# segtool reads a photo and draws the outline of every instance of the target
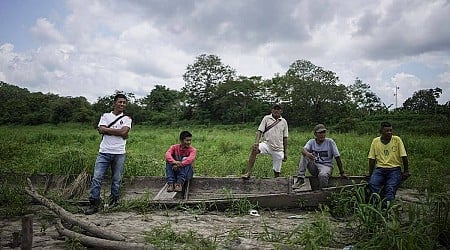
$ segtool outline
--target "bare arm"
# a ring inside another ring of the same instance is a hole
[[[313,153],[309,152],[304,146],[302,149],[302,155],[309,158],[309,159],[313,160],[314,158],[314,157]]]
[[[125,126],[120,129],[109,128],[103,125],[98,128],[99,133],[102,134],[109,135],[120,136],[125,139],[128,137],[128,133],[130,129],[130,128]]]
[[[255,142],[255,144],[259,144],[262,134],[262,132],[258,130],[256,133]]]
[[[283,137],[283,144],[284,156],[283,161],[286,161],[287,159],[287,153],[288,141],[288,137]]]
[[[255,141],[253,145],[253,150],[258,152],[259,150],[259,144],[262,134],[262,132],[258,130],[256,133]]]
[[[376,160],[374,159],[369,159],[369,176],[371,176],[375,167]]]
[[[402,175],[403,179],[404,180],[405,180],[410,177],[411,174],[409,172],[409,164],[407,156],[402,156],[403,170],[404,170]]]
[[[344,176],[346,176],[344,171],[342,162],[340,156],[336,156],[338,157],[335,157],[336,162],[339,169],[339,172],[340,176],[346,177]]]

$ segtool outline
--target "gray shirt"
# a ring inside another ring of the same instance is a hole
[[[316,163],[322,164],[331,167],[333,167],[333,158],[341,156],[340,155],[337,146],[333,139],[329,138],[325,138],[325,140],[320,144],[317,143],[315,139],[312,139],[308,141],[304,147],[307,151],[313,153],[314,157]]]

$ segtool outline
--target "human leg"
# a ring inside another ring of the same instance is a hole
[[[167,183],[175,183],[176,179],[175,172],[172,167],[172,164],[171,164],[167,162],[166,163],[166,179]]]
[[[332,174],[332,167],[321,164],[316,163],[315,165],[318,171],[317,178],[318,176],[320,188],[326,188],[329,186],[328,182],[329,178]]]
[[[383,186],[385,185],[385,182],[384,169],[380,168],[375,168],[373,171],[369,181],[369,188],[372,194],[378,194],[380,197]],[[375,203],[378,203],[379,201],[378,196],[374,196],[373,198]]]
[[[383,170],[382,168],[375,168],[373,171],[369,181],[369,188],[372,193],[377,193],[379,194],[382,188],[385,183],[385,179],[384,175]]]
[[[110,159],[109,154],[99,153],[96,160],[95,164],[93,177],[91,183],[90,196],[89,200],[100,200],[100,192],[104,175],[110,164]]]
[[[90,207],[85,212],[86,216],[87,215],[93,214],[97,212],[101,202],[100,193],[101,188],[104,175],[106,171],[110,164],[110,161],[109,154],[99,153],[96,160],[94,168],[94,171],[91,183],[89,202],[90,202]]]
[[[385,186],[384,195],[387,201],[391,201],[395,199],[395,196],[398,188],[401,182],[402,173],[400,168],[395,168],[391,169],[387,169],[386,172],[386,181]]]
[[[115,155],[111,155],[112,159],[111,166],[112,179],[111,184],[111,193],[109,203],[111,205],[118,205],[118,202],[120,194],[120,186],[125,164],[126,156],[125,154],[113,154]]]
[[[177,183],[184,184],[184,183],[188,178],[189,180],[189,174],[193,172],[192,167],[193,166],[189,165],[178,169],[177,171],[176,178],[175,182]]]
[[[308,165],[313,164],[313,160],[312,162],[309,158],[302,156],[299,162],[299,165],[297,175],[297,179],[293,186],[294,189],[297,189],[305,185],[305,177],[306,169],[309,168]]]
[[[280,176],[281,173],[282,161],[284,157],[284,152],[282,151],[271,151],[272,161],[273,169],[275,178]]]
[[[174,190],[174,184],[176,179],[175,174],[175,172],[172,167],[172,164],[166,162],[166,181],[168,185],[167,191],[169,192],[173,192]]]
[[[299,162],[298,172],[297,173],[297,177],[300,178],[304,179],[305,177],[306,170],[307,168],[308,163],[309,165],[310,160],[309,158],[302,156]]]
[[[242,178],[246,179],[250,178],[251,172],[254,165],[256,161],[256,157],[260,152],[260,148],[262,143],[259,143],[259,144],[256,148],[255,145],[252,146],[251,151],[250,153],[248,162],[246,171],[244,175],[242,175]]]
[[[181,192],[183,189],[184,182],[189,180],[193,177],[194,171],[192,165],[187,165],[189,166],[186,166],[177,170],[176,173],[176,182],[174,186],[173,191],[177,192]]]

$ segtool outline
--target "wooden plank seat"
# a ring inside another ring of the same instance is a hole
[[[182,192],[168,192],[167,189],[169,185],[166,182],[165,184],[160,190],[157,195],[153,198],[153,200],[158,201],[164,201],[177,199],[184,198],[185,200],[188,199],[189,188],[191,179],[189,179],[184,183]]]

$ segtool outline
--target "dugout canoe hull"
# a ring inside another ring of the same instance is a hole
[[[366,178],[362,176],[352,176],[348,178],[336,177],[331,177],[329,181],[330,187],[325,189],[320,189],[318,179],[314,177],[306,177],[306,185],[297,190],[291,189],[296,177],[262,178],[252,178],[245,180],[239,177],[206,177],[194,176],[184,187],[182,192],[168,192],[164,177],[148,176],[144,177],[123,177],[121,191],[123,200],[144,199],[152,206],[162,206],[169,207],[186,205],[191,206],[202,206],[222,209],[245,199],[261,208],[301,208],[316,207],[320,204],[328,204],[333,192],[338,192],[343,188],[355,185],[366,185]],[[41,174],[32,176],[32,182],[46,192],[56,189],[62,190],[60,183],[64,182],[68,187],[76,177],[58,176]],[[84,195],[73,200],[80,204],[88,204],[88,185]],[[109,196],[109,184],[107,176],[102,188],[102,195]]]
[[[328,204],[331,196],[333,192],[337,192],[346,187],[350,187],[356,185],[366,185],[365,177],[361,176],[354,176],[347,178],[335,177],[331,177],[329,183],[331,187],[324,189],[320,189],[318,179],[314,177],[307,177],[305,181],[306,185],[297,190],[291,189],[296,177],[264,178],[254,178],[247,180],[235,177],[225,177],[221,178],[211,177],[194,177],[184,189],[183,192],[174,194],[169,192],[174,197],[163,195],[161,199],[159,195],[165,192],[165,187],[162,188],[157,195],[153,198],[152,202],[168,205],[180,205],[199,204],[220,207],[225,207],[244,199],[260,207],[269,208],[299,208],[316,207],[320,204]]]

